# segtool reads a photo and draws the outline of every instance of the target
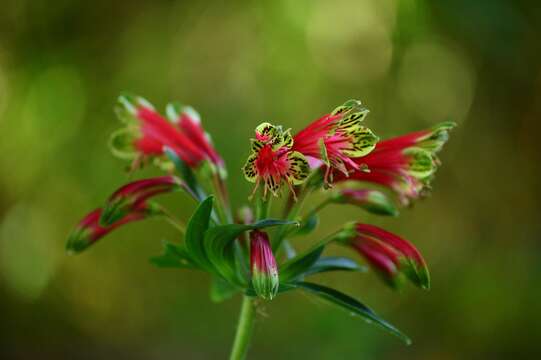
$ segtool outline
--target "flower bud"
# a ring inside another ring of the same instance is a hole
[[[162,176],[158,177],[139,180],[127,184],[121,187],[112,194],[109,198],[106,205],[103,210],[99,221],[101,226],[107,226],[114,223],[136,209],[148,199],[162,193],[173,191],[184,185],[179,179],[173,176]]]
[[[256,294],[264,299],[271,300],[277,294],[279,286],[279,279],[277,266],[267,234],[264,232],[255,230],[250,233],[251,246],[250,262],[251,268],[252,284]]]
[[[143,219],[147,217],[158,213],[159,209],[141,203],[138,208],[131,212],[126,214],[121,218],[109,225],[105,226],[100,225],[99,220],[102,215],[102,209],[100,208],[96,209],[84,217],[70,234],[65,248],[70,252],[77,253],[82,251],[118,227],[125,224]]]
[[[430,288],[430,281],[428,269],[425,261],[417,249],[409,242],[393,234],[373,225],[363,224],[356,224],[356,235],[345,240],[345,243],[353,248],[371,264],[374,269],[380,273],[385,281],[393,287],[398,287],[401,283],[404,276],[411,280],[414,284],[424,289]]]

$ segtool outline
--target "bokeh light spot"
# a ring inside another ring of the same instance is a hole
[[[27,301],[36,300],[44,290],[54,274],[59,260],[58,250],[52,235],[56,233],[51,227],[54,222],[52,218],[43,210],[22,204],[19,204],[10,209],[0,225],[0,272],[8,289],[21,298]]]
[[[422,119],[429,123],[437,121],[451,120],[461,122],[468,113],[473,99],[475,83],[475,72],[469,60],[464,54],[454,50],[440,43],[422,43],[413,46],[406,51],[400,70],[398,87],[399,95],[409,109]]]
[[[315,7],[307,27],[308,44],[313,54],[315,62],[329,75],[343,82],[360,83],[372,81],[379,79],[386,74],[390,66],[392,58],[392,50],[391,33],[394,22],[394,2],[384,1],[367,1],[361,2],[344,0],[329,2],[321,1]]]

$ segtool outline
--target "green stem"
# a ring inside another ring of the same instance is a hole
[[[161,206],[161,210],[163,215],[167,222],[168,222],[178,230],[184,235],[186,231],[186,225],[182,222],[174,217],[169,211],[162,207]]]
[[[239,317],[235,338],[229,360],[241,360],[245,359],[250,342],[254,327],[254,322],[256,315],[256,311],[253,298],[246,296],[244,296]]]
[[[316,214],[329,204],[333,202],[333,199],[331,198],[327,198],[320,203],[309,211],[306,214],[302,219],[301,222],[301,224],[305,222],[312,216]]]
[[[267,218],[269,213],[272,199],[271,197],[267,198],[264,198],[262,194],[257,200],[256,209],[256,219],[259,221]]]
[[[297,216],[302,208],[305,200],[308,196],[311,193],[312,189],[306,189],[303,187],[296,202],[294,203],[286,214],[286,220],[294,220]],[[277,233],[276,238],[272,245],[273,251],[277,252],[280,248],[289,230],[288,226],[281,226]]]

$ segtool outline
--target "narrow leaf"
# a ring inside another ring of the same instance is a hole
[[[300,276],[314,265],[314,264],[320,257],[326,245],[326,243],[319,245],[314,247],[306,252],[303,253],[284,263],[280,268],[280,281],[287,282]]]
[[[319,224],[319,218],[317,214],[315,214],[311,216],[304,222],[303,222],[298,230],[292,232],[291,236],[303,236],[307,235],[311,233],[316,229]]]
[[[206,254],[203,239],[208,228],[213,206],[213,197],[210,196],[200,203],[190,219],[187,225],[185,237],[185,243],[186,249],[195,262],[205,268],[209,268],[209,262]]]
[[[306,276],[324,272],[335,271],[346,271],[367,272],[367,267],[360,265],[352,259],[345,257],[321,257],[302,275]]]
[[[361,317],[370,323],[374,323],[403,340],[407,345],[411,344],[411,340],[404,334],[388,322],[381,318],[368,307],[357,300],[345,294],[334,289],[317,284],[305,282],[298,282],[294,284],[300,288],[325,300],[339,306],[344,309],[352,313]]]

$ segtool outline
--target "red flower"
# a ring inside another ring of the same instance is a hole
[[[71,233],[68,238],[68,241],[66,247],[69,252],[80,252],[82,251],[115,229],[125,224],[144,219],[150,216],[160,213],[160,210],[144,203],[140,203],[137,208],[133,209],[133,210],[109,225],[104,226],[100,225],[100,218],[102,215],[102,209],[100,208],[96,209],[83,218]]]
[[[386,186],[398,194],[402,203],[406,204],[422,195],[427,190],[431,179],[439,163],[436,154],[442,147],[448,139],[448,132],[455,125],[452,123],[442,123],[431,129],[416,132],[379,142],[371,153],[361,158],[354,159],[357,167],[364,166],[365,170],[356,170],[347,177],[340,174],[335,181],[356,180],[370,182]]]
[[[329,114],[315,121],[294,136],[293,150],[299,151],[311,160],[313,165],[326,164],[325,182],[332,182],[333,170],[337,170],[347,177],[351,169],[360,171],[360,166],[351,159],[364,156],[372,151],[378,139],[370,130],[360,124],[369,111],[361,106],[360,100],[349,100]]]
[[[286,182],[294,194],[292,186],[302,184],[309,173],[309,166],[307,161],[303,155],[299,152],[292,150],[293,140],[288,130],[284,131],[279,127],[266,123],[262,123],[255,130],[256,138],[252,139],[251,154],[248,158],[243,168],[244,173],[247,180],[256,184],[254,192],[257,190],[260,182],[264,182],[264,198],[268,190],[276,196],[283,182]]]
[[[121,157],[135,158],[140,157],[155,157],[159,158],[163,156],[165,147],[171,148],[188,166],[197,167],[205,160],[209,161],[220,169],[224,168],[223,161],[214,149],[209,138],[201,126],[199,117],[195,111],[188,107],[183,108],[173,105],[168,106],[169,121],[156,112],[151,104],[143,98],[131,96],[121,96],[119,100],[120,106],[118,110],[119,117],[126,123],[127,127],[114,133],[111,140],[114,153]]]
[[[371,264],[374,269],[380,273],[383,277],[391,286],[396,287],[400,285],[404,275],[411,280],[416,285],[426,289],[430,287],[429,273],[426,263],[420,253],[412,244],[396,235],[375,226],[366,224],[356,224],[355,230],[356,234],[346,241],[352,247]]]
[[[163,176],[159,177],[138,180],[127,184],[115,191],[109,198],[106,205],[103,210],[100,220],[100,224],[106,226],[114,223],[119,219],[123,218],[127,214],[136,210],[150,198],[159,194],[176,190],[182,188],[189,191],[179,178],[172,176]]]
[[[279,279],[277,266],[267,234],[264,232],[255,230],[250,233],[251,244],[250,245],[250,263],[252,280],[252,284],[256,294],[265,299],[271,300],[278,293],[279,283]]]

